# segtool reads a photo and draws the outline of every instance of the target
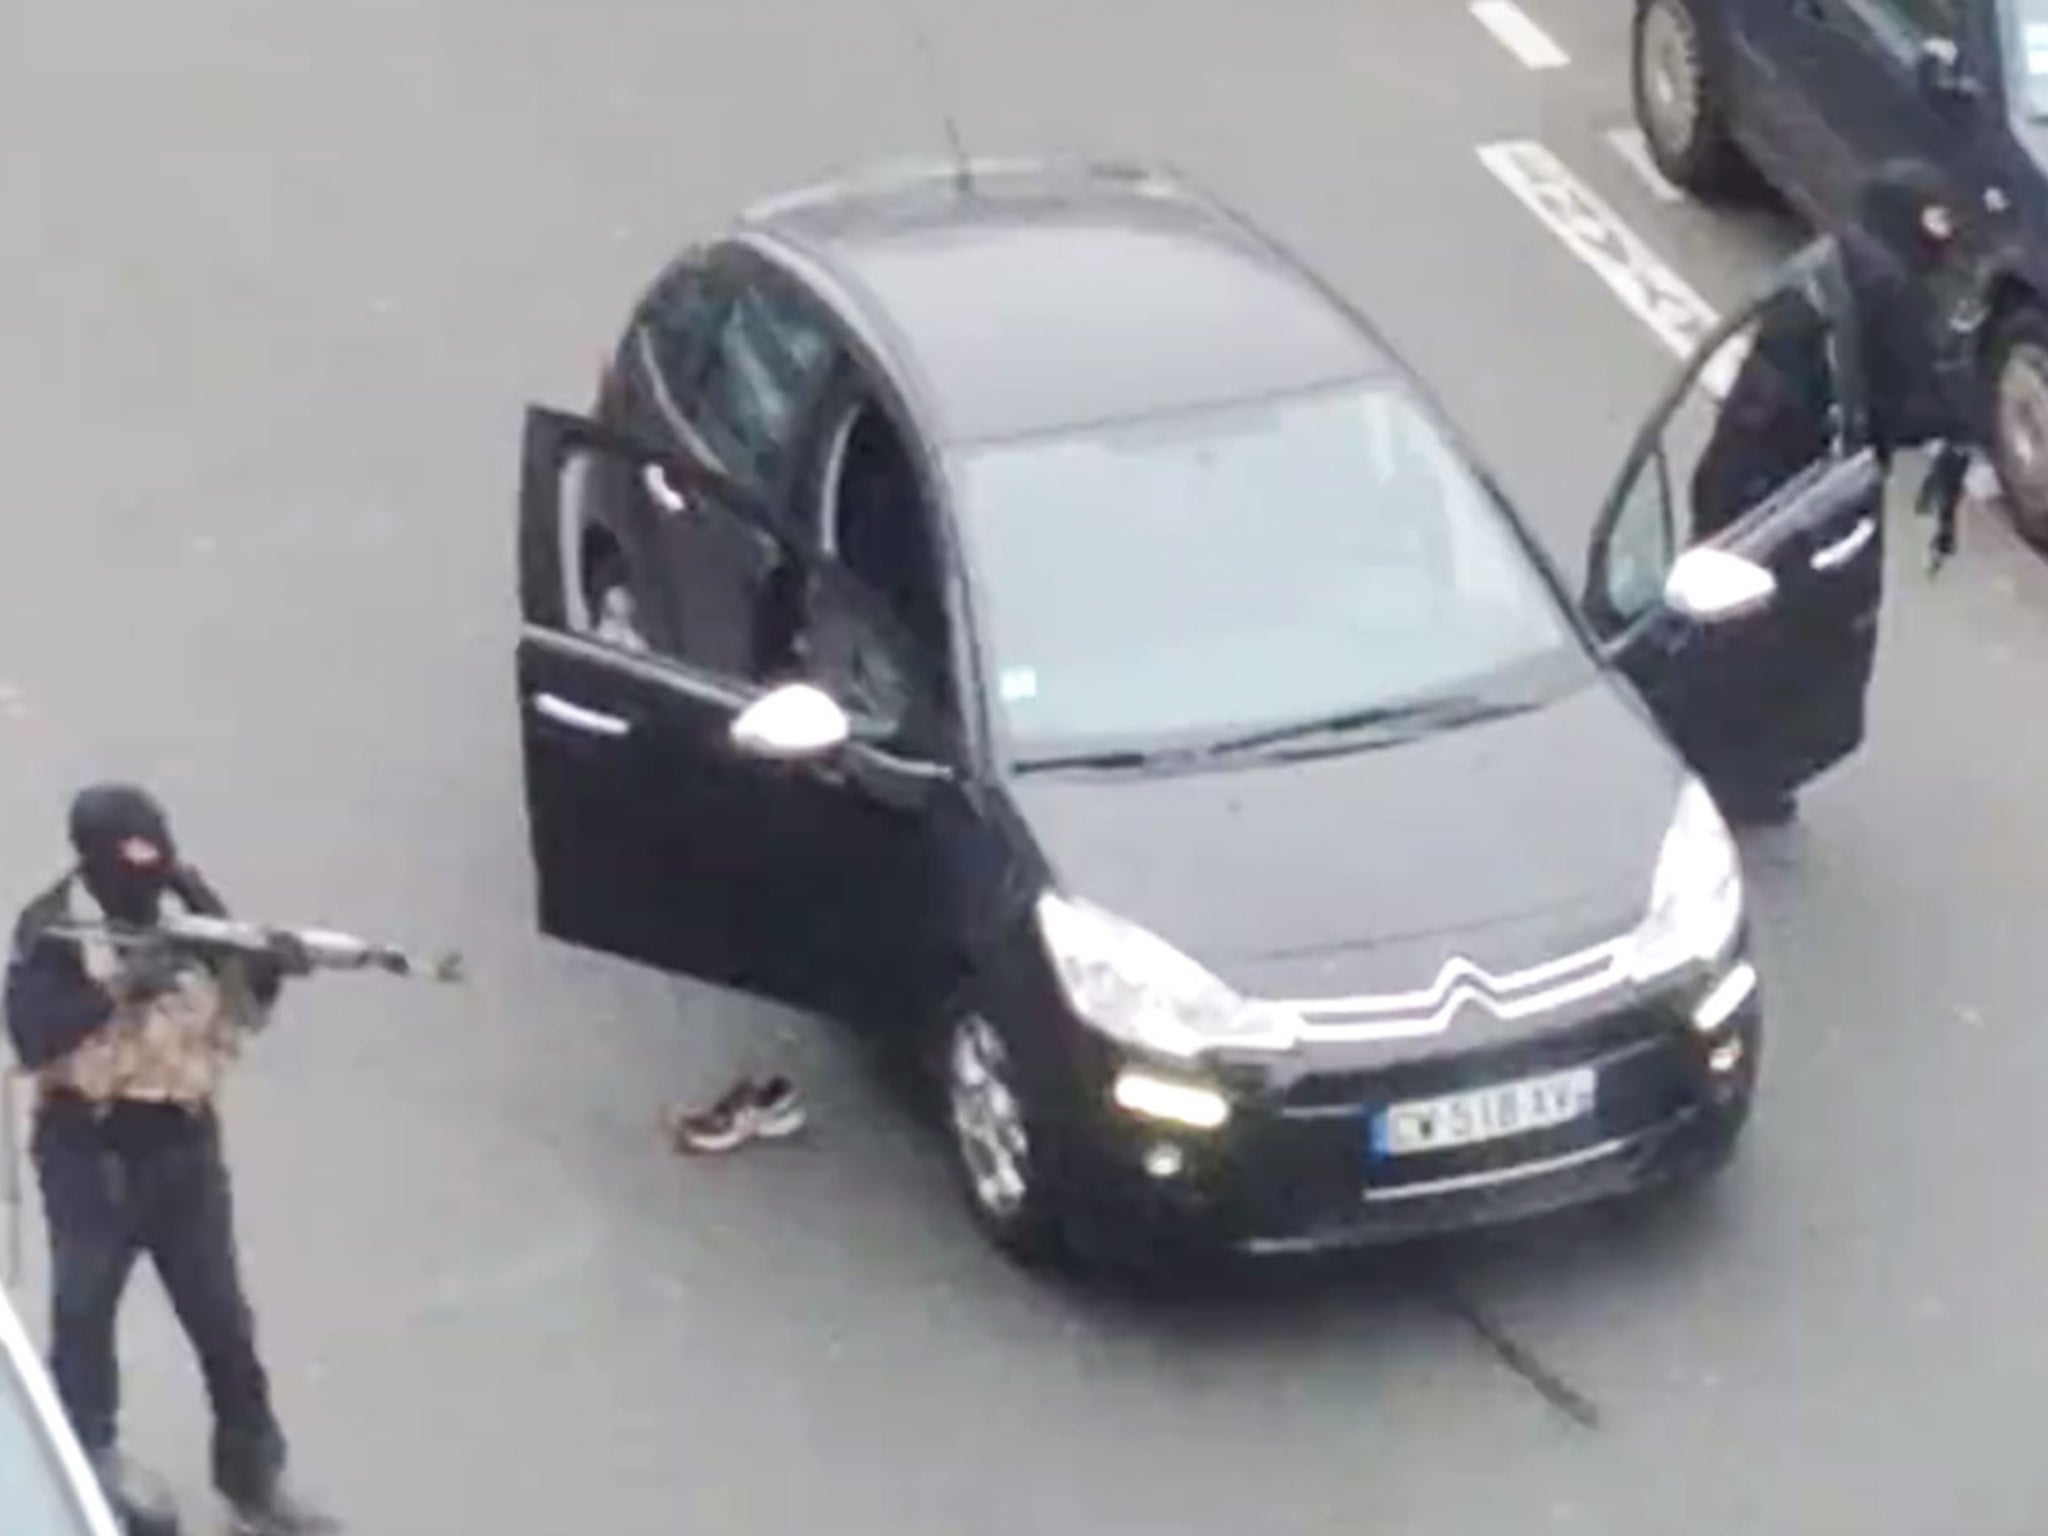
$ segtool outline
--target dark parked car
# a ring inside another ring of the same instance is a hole
[[[1739,192],[1756,171],[1806,216],[1824,225],[1846,213],[1858,179],[1889,158],[1914,155],[1942,166],[1982,220],[1982,246],[1972,252],[1964,310],[1987,313],[1975,366],[1992,425],[1992,450],[2015,524],[2032,542],[2048,548],[2048,0],[1636,0],[1633,39],[1634,108],[1654,160],[1668,178],[1703,197]]]
[[[1080,1235],[1269,1252],[1371,1241],[1536,1212],[1714,1169],[1734,1147],[1754,1086],[1762,1024],[1736,849],[1716,803],[1768,803],[1843,758],[1861,741],[1880,597],[1879,481],[1853,381],[1821,376],[1828,431],[1708,541],[1685,547],[1695,471],[1763,302],[1806,306],[1816,338],[1847,322],[1831,247],[1809,250],[1680,374],[1644,429],[1593,534],[1589,585],[1576,601],[1430,397],[1361,314],[1236,213],[1163,171],[1051,162],[882,174],[780,199],[670,267],[636,309],[591,419],[535,408],[524,438],[518,677],[541,926],[559,938],[837,1015],[920,1045],[972,1210],[1000,1244],[1039,1256]]]

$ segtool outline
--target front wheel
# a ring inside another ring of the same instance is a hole
[[[1048,1144],[1042,1116],[1033,1101],[1018,1056],[1005,1032],[984,1014],[970,1007],[953,1011],[938,1030],[938,1066],[947,1139],[955,1171],[976,1221],[997,1246],[1027,1266],[1048,1264],[1067,1257],[1064,1227],[1050,1186]]]
[[[1694,0],[1640,0],[1635,11],[1631,42],[1631,82],[1634,113],[1652,161],[1668,181],[1705,200],[1729,196],[1741,186],[1746,166],[1728,131],[1726,90]]]
[[[2026,306],[2012,313],[1999,328],[1991,349],[1987,381],[1991,412],[1992,453],[2009,515],[2017,531],[2035,547],[2048,551],[2048,315]]]

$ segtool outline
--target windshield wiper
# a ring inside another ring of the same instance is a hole
[[[1013,771],[1020,774],[1075,769],[1091,769],[1109,771],[1123,771],[1183,765],[1206,755],[1206,748],[1180,749],[1154,751],[1126,749],[1053,755],[1024,759],[1014,764]]]
[[[1474,696],[1453,695],[1335,713],[1190,746],[1151,750],[1119,749],[1028,758],[1013,764],[1018,774],[1076,769],[1119,771],[1183,768],[1215,759],[1325,736],[1341,736],[1370,729],[1389,728],[1405,735],[1445,729],[1521,712],[1536,706],[1534,701],[1523,699],[1485,699]]]
[[[1338,736],[1375,728],[1393,728],[1407,734],[1447,729],[1516,713],[1535,707],[1533,701],[1522,699],[1488,699],[1466,695],[1451,695],[1335,713],[1243,734],[1212,743],[1203,751],[1205,756],[1230,755],[1327,736]]]

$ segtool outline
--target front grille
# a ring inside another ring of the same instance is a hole
[[[1614,1011],[1568,1027],[1497,1046],[1387,1065],[1361,1071],[1310,1074],[1291,1085],[1281,1102],[1282,1113],[1355,1107],[1363,1111],[1401,1100],[1428,1098],[1585,1064],[1600,1065],[1643,1046],[1668,1041],[1681,1031],[1682,1021],[1667,1009],[1653,1006]]]

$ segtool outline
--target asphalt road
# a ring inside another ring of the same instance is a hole
[[[1478,145],[1536,139],[1714,305],[1732,304],[1794,235],[1768,214],[1724,215],[1662,201],[1605,137],[1626,122],[1621,9],[1605,0],[1527,0],[1566,63],[1532,70],[1450,0],[928,1],[938,92],[898,5],[362,0],[342,6],[84,1],[0,13],[0,871],[22,896],[57,868],[63,800],[88,774],[142,775],[171,799],[188,845],[244,908],[464,945],[478,980],[461,993],[339,979],[309,988],[247,1066],[231,1105],[247,1263],[305,1482],[366,1534],[628,1531],[983,1533],[2024,1531],[2039,1523],[2038,1386],[2048,1365],[2048,1240],[2033,1197],[2048,1154],[2048,1042],[2034,1020],[2048,892],[2048,572],[1984,517],[1938,584],[1919,573],[1920,531],[1902,519],[1869,749],[1810,795],[1802,825],[1747,845],[1774,1019],[1763,1104],[1743,1160],[1707,1198],[1170,1304],[1048,1288],[1011,1273],[970,1235],[933,1152],[833,1031],[542,944],[531,935],[511,703],[510,509],[518,410],[528,398],[582,404],[630,295],[665,256],[747,198],[871,156],[939,149],[941,93],[977,150],[1085,146],[1170,155],[1238,198],[1372,308],[1463,419],[1570,571],[1612,465],[1673,359],[1616,292],[1486,171]],[[655,1143],[657,1109],[745,1062],[792,1066],[817,1100],[813,1136],[711,1165],[677,1163]],[[202,1497],[204,1424],[196,1378],[153,1284],[138,1285],[127,1328],[133,1448]],[[45,1271],[36,1247],[24,1296],[40,1319]]]

